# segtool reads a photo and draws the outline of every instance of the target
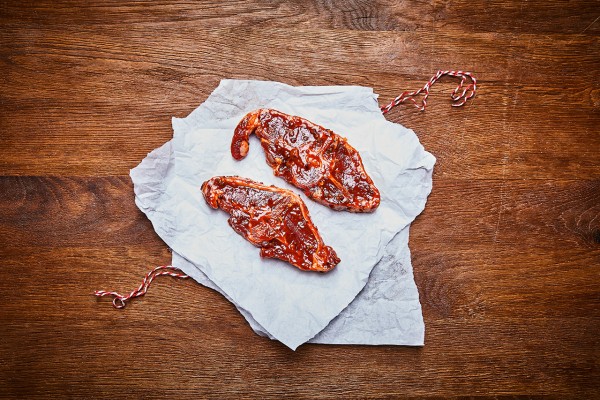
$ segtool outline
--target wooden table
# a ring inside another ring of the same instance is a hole
[[[0,257],[0,397],[145,398],[297,397],[366,398],[542,395],[579,399],[600,398],[600,85],[600,4],[596,1],[547,2],[397,1],[238,1],[48,1],[4,1],[0,6]],[[202,102],[223,78],[275,80],[294,85],[361,85],[373,87],[384,104],[405,89],[418,89],[437,69],[461,69],[474,72],[481,82],[477,97],[463,109],[451,108],[447,96],[456,83],[449,78],[434,86],[426,113],[406,105],[388,113],[388,119],[414,129],[427,149],[437,156],[433,190],[426,208],[411,229],[410,247],[426,325],[426,344],[423,348],[303,345],[294,353],[279,343],[255,335],[236,309],[218,294],[192,282],[161,278],[146,296],[119,312],[91,295],[95,289],[131,290],[151,266],[171,262],[167,248],[135,205],[128,171],[171,136],[170,116],[184,117]]]

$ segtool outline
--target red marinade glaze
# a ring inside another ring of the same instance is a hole
[[[231,215],[227,222],[236,232],[261,249],[260,253],[261,257],[281,259],[303,270],[326,272],[334,268],[340,261],[333,249],[325,245],[310,217],[307,207],[298,195],[288,190],[262,184],[246,178],[216,176],[203,183],[201,189],[207,203],[213,208],[219,208]]]
[[[291,116],[272,109],[260,109],[246,115],[236,127],[231,146],[232,156],[237,160],[244,159],[249,149],[249,137],[253,132],[258,136],[266,155],[267,162],[273,169],[275,175],[281,177],[289,183],[301,189],[311,199],[337,210],[347,210],[353,212],[372,212],[380,205],[380,193],[366,172],[358,151],[348,144],[346,139],[329,130],[298,116]]]

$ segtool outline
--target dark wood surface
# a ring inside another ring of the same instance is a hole
[[[104,1],[2,1],[0,9],[0,397],[144,398],[301,397],[315,398],[473,397],[515,398],[521,396],[585,399],[600,398],[600,3],[596,1],[547,2],[399,1],[149,1],[108,0]],[[304,345],[295,352],[255,334],[231,304],[216,293],[192,282],[161,278],[146,296],[119,312],[90,295],[96,289],[131,290],[150,267],[170,262],[170,253],[135,204],[128,172],[150,151],[171,138],[170,116],[185,116],[204,100],[222,78],[248,78],[280,81],[295,85],[362,85],[374,87],[383,104],[404,90],[419,88],[437,69],[462,69],[474,72],[481,82],[477,97],[463,109],[450,108],[447,96],[456,83],[448,79],[434,87],[426,113],[407,106],[392,110],[387,119],[414,129],[427,149],[437,156],[433,190],[425,211],[412,226],[410,245],[427,328],[424,348]]]

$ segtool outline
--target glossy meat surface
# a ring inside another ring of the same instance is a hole
[[[229,225],[239,234],[256,246],[261,248],[260,253],[261,257],[281,259],[303,270],[326,272],[334,268],[340,261],[333,249],[325,245],[310,217],[305,204],[298,195],[288,190],[262,184],[246,178],[221,176],[212,178],[203,183],[201,190],[207,203],[213,208],[219,208],[230,214]]]
[[[273,169],[275,175],[281,177],[291,184],[301,189],[311,199],[337,210],[347,210],[353,212],[372,212],[380,205],[380,193],[365,170],[359,153],[342,137],[331,131],[298,116],[291,116],[272,109],[260,109],[246,115],[235,129],[231,147],[232,156],[238,160],[244,159],[249,150],[249,137],[253,132],[258,136],[266,155],[267,162]]]

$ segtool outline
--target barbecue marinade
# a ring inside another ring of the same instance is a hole
[[[233,176],[217,176],[203,183],[201,189],[207,203],[213,208],[219,208],[230,214],[229,224],[234,230],[260,249],[260,257],[281,259],[303,270],[326,272],[334,268],[340,261],[333,249],[325,245],[310,217],[306,206],[299,196],[291,191],[273,186],[267,186],[250,179]]]
[[[380,193],[365,170],[359,153],[347,143],[346,139],[329,130],[298,116],[293,116],[271,109],[260,109],[246,115],[236,127],[231,146],[232,156],[237,160],[243,159],[249,151],[249,137],[253,132],[258,136],[266,155],[266,161],[273,169],[275,175],[281,177],[291,184],[301,189],[309,197],[317,202],[337,210],[346,210],[352,212],[372,212],[380,205]]]

